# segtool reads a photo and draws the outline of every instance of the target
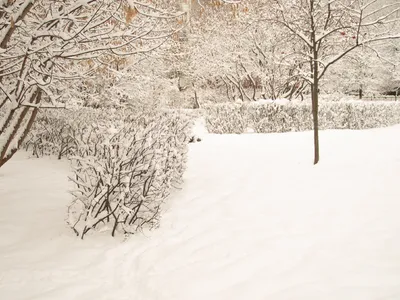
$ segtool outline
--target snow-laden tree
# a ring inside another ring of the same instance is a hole
[[[18,149],[26,136],[34,121],[40,107],[54,106],[71,80],[84,80],[94,74],[100,67],[109,66],[115,63],[115,57],[138,55],[143,55],[161,47],[183,25],[180,21],[182,14],[173,12],[174,6],[167,1],[101,0],[5,0],[0,2],[0,109],[1,113],[0,128],[0,166],[7,162]]]
[[[362,98],[365,96],[370,96],[378,93],[383,82],[387,81],[389,75],[384,61],[377,57],[375,53],[366,47],[360,47],[349,54],[332,66],[330,72],[328,72],[320,82],[320,90],[330,94],[349,95],[356,97]]]
[[[249,48],[249,53],[246,55],[247,61],[242,58],[240,64],[252,87],[259,85],[261,89],[261,98],[270,99],[286,98],[291,99],[300,95],[306,86],[303,79],[297,75],[304,66],[300,62],[291,59],[291,53],[299,50],[298,45],[292,44],[290,40],[291,36],[279,27],[274,24],[267,28],[263,24],[255,23],[251,28],[250,38],[251,44]]]
[[[303,80],[295,75],[299,66],[294,61],[291,65],[286,58],[284,64],[283,61],[287,54],[287,43],[291,36],[287,34],[278,26],[267,26],[258,22],[261,17],[259,10],[260,2],[255,0],[231,1],[225,2],[221,0],[214,1],[201,0],[190,3],[190,21],[184,37],[176,43],[175,51],[172,52],[169,66],[178,78],[178,86],[182,94],[187,93],[187,89],[194,87],[194,91],[189,91],[197,98],[194,92],[198,92],[200,101],[219,101],[223,99],[231,101],[250,101],[262,98],[269,98],[292,97],[299,94],[304,87]]]
[[[209,89],[216,91],[219,89],[227,89],[227,99],[234,100],[239,98],[246,99],[242,84],[238,78],[240,75],[237,68],[241,57],[244,56],[248,47],[248,41],[243,39],[243,28],[228,15],[224,12],[214,9],[206,15],[207,9],[202,15],[197,18],[192,20],[193,25],[193,29],[188,41],[192,46],[188,47],[190,60],[189,67],[190,73],[189,75],[196,85],[204,90]]]
[[[260,97],[276,98],[275,94],[279,94],[280,88],[274,88],[286,79],[282,66],[275,63],[273,56],[277,55],[280,50],[271,54],[271,48],[276,49],[283,43],[280,35],[277,40],[278,33],[264,27],[249,25],[250,21],[255,18],[257,11],[256,1],[245,1],[234,4],[221,1],[198,1],[192,8],[190,23],[190,30],[185,41],[181,45],[180,58],[184,55],[184,59],[179,60],[178,68],[185,72],[195,86],[202,91],[213,91],[214,96],[231,100],[254,100]]]
[[[288,57],[300,64],[309,66],[306,70],[299,68],[299,75],[310,84],[312,92],[312,110],[314,129],[314,164],[318,163],[319,159],[318,114],[318,98],[321,78],[325,75],[329,68],[354,50],[361,46],[367,46],[372,47],[375,42],[389,41],[400,37],[399,33],[394,31],[396,25],[399,21],[400,2],[396,0],[314,0],[270,0],[265,8],[265,17],[259,20],[279,25],[290,34],[292,43],[302,45],[301,49],[293,52]]]
[[[395,97],[396,102],[400,93],[400,40],[394,40],[386,47],[387,55],[390,59],[386,64],[386,68],[388,72],[387,80],[383,83],[382,82],[381,91],[383,93],[396,96]]]

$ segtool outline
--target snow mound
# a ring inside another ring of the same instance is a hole
[[[206,126],[206,121],[204,117],[198,117],[194,122],[192,133],[195,138],[198,138],[203,139],[205,135],[209,134]]]

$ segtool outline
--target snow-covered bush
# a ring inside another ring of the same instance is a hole
[[[153,115],[155,108],[150,106],[142,106],[136,105],[128,108],[112,109],[108,108],[104,109],[80,108],[77,110],[69,110],[65,109],[59,110],[50,109],[41,111],[23,144],[24,149],[31,152],[33,156],[39,157],[44,156],[55,156],[60,158],[78,154],[84,156],[90,145],[99,144],[104,140],[103,133],[107,129],[112,130],[116,127],[121,127],[125,122],[129,122],[134,117],[138,117],[137,111],[142,111],[141,116],[146,116]],[[193,120],[204,115],[204,110],[181,109],[177,110],[173,109],[156,109],[156,110],[172,117],[178,114],[185,118]]]
[[[203,108],[206,110],[207,122],[207,127],[209,132],[218,134],[229,133],[244,133],[250,128],[254,131],[260,133],[298,131],[312,130],[311,105],[303,102],[297,102],[284,105],[272,103],[270,104],[249,103],[239,104],[226,104],[208,105]],[[400,123],[400,103],[394,102],[368,102],[355,101],[351,102],[322,102],[319,109],[320,129],[364,129],[389,126]]]
[[[34,156],[39,157],[46,155],[56,155],[60,160],[62,156],[66,156],[74,145],[74,142],[70,134],[72,130],[71,125],[68,123],[66,118],[58,118],[53,115],[41,115],[37,120],[33,128],[28,135],[23,144],[25,150],[30,150]]]
[[[135,115],[127,117],[124,122],[111,128],[103,127],[103,131],[98,132],[94,135],[100,135],[104,138],[97,139],[98,143],[89,144],[84,155],[77,155],[71,158],[75,176],[70,179],[76,184],[73,193],[74,199],[68,210],[68,224],[82,239],[91,229],[102,230],[110,230],[113,236],[117,233],[132,234],[146,226],[153,227],[157,225],[160,215],[160,206],[166,198],[174,184],[180,181],[185,168],[187,147],[190,137],[190,120],[177,114],[164,112],[156,114],[152,117]]]
[[[160,206],[174,185],[180,181],[185,169],[187,145],[193,136],[191,131],[193,120],[201,116],[201,111],[183,110],[153,110],[145,109],[140,114],[131,109],[102,109],[82,108],[76,111],[68,110],[52,110],[40,115],[25,144],[25,148],[32,151],[35,156],[53,155],[70,159],[74,174],[71,178],[75,185],[72,193],[74,198],[68,209],[68,224],[81,239],[92,229],[110,229],[113,236],[118,231],[126,234],[133,233],[147,225],[151,227],[156,226],[160,215]]]
[[[79,110],[45,110],[40,112],[37,119],[23,144],[24,150],[31,151],[34,156],[38,157],[46,155],[53,155],[59,158],[66,157],[76,154],[78,145],[84,145],[78,141],[85,140],[86,144],[88,143],[93,131],[98,127],[98,121],[111,116],[103,111],[90,109],[81,109]]]
[[[254,128],[255,132],[259,132],[263,133],[274,132],[300,131],[307,130],[311,125],[311,119],[306,117],[311,114],[311,107],[301,104],[295,106],[287,105],[266,104],[262,105],[257,104],[255,105],[249,105],[247,111],[249,122],[250,122],[249,127]]]
[[[390,126],[400,123],[400,105],[396,102],[373,102],[351,101],[353,102],[331,103],[325,103],[321,105],[321,109],[319,113],[320,117],[320,129],[365,129]]]
[[[248,116],[247,111],[248,106],[240,104],[234,103],[235,104],[229,103],[231,104],[224,104],[208,105],[204,107],[207,112],[206,115],[207,127],[209,132],[222,134],[223,133],[243,133],[249,125],[249,120]]]

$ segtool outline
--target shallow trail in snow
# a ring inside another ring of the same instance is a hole
[[[400,141],[394,137],[400,134],[400,126],[362,131],[321,131],[321,164],[312,166],[312,133],[224,135],[206,135],[201,143],[190,144],[188,168],[182,189],[175,192],[166,205],[160,229],[143,235],[138,235],[122,243],[104,236],[93,236],[84,241],[77,240],[64,225],[65,210],[69,200],[66,163],[48,159],[27,159],[21,154],[0,170],[0,295],[5,299],[94,299],[183,300],[212,299],[327,300],[334,299],[371,300],[400,299],[400,222],[398,215],[400,208]]]

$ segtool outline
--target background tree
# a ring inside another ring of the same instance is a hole
[[[221,1],[205,1],[193,2],[190,23],[190,29],[177,57],[186,59],[177,59],[175,66],[181,73],[185,73],[200,93],[202,98],[213,101],[251,101],[263,98],[270,98],[274,99],[285,96],[290,97],[294,94],[292,90],[293,80],[293,72],[297,68],[292,65],[280,63],[285,54],[286,40],[281,29],[277,26],[268,28],[253,21],[259,18],[257,1],[251,0],[227,3]]]
[[[362,99],[366,96],[370,96],[378,92],[383,82],[387,80],[388,75],[385,67],[385,61],[381,60],[375,53],[366,47],[359,47],[332,66],[330,70],[320,82],[320,90],[330,94],[337,93],[335,94],[348,95]]]
[[[390,58],[385,65],[388,75],[386,79],[383,83],[381,87],[382,93],[395,97],[395,101],[397,101],[400,94],[400,40],[394,40],[385,48],[386,52],[386,56]]]

